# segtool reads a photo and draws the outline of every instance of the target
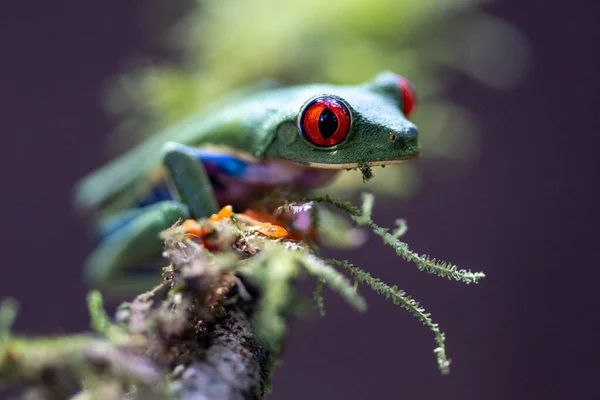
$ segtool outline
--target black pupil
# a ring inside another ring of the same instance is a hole
[[[318,122],[320,132],[323,138],[326,139],[330,138],[336,131],[338,127],[338,121],[336,116],[334,112],[328,108],[325,108],[322,112],[319,118],[319,124]]]

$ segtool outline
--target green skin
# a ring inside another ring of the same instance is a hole
[[[240,91],[208,107],[203,111],[155,136],[81,180],[76,187],[76,205],[81,209],[96,209],[105,217],[117,214],[119,218],[134,212],[135,218],[117,233],[102,241],[87,261],[86,270],[87,279],[91,284],[113,289],[137,287],[150,284],[145,277],[135,275],[135,267],[159,255],[163,247],[158,234],[181,219],[206,217],[216,212],[219,207],[205,168],[188,150],[208,146],[218,146],[220,152],[228,152],[253,163],[279,160],[312,168],[345,169],[369,165],[383,165],[402,162],[416,158],[419,153],[419,145],[415,127],[402,113],[402,99],[398,87],[398,76],[390,72],[383,72],[367,83],[355,86],[311,85],[279,88],[256,87]],[[303,138],[299,125],[299,116],[305,105],[315,98],[323,95],[337,98],[347,106],[351,115],[350,131],[344,141],[331,147],[317,147]],[[165,170],[176,200],[164,201],[139,209],[127,209],[162,176]]]

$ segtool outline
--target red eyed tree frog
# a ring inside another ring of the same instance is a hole
[[[86,277],[89,283],[98,286],[128,285],[135,282],[140,283],[136,267],[159,256],[163,246],[158,234],[180,220],[207,217],[217,212],[220,205],[230,204],[242,209],[274,188],[287,187],[300,192],[326,185],[341,170],[367,165],[372,166],[404,162],[416,158],[420,152],[416,126],[408,120],[415,105],[414,90],[407,80],[391,72],[382,72],[369,82],[355,86],[339,86],[319,84],[290,87],[273,87],[243,91],[216,104],[150,138],[137,147],[87,176],[76,185],[75,202],[79,209],[93,209],[99,212],[98,232],[102,240],[86,262]]]

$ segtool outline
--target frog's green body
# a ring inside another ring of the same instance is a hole
[[[420,153],[416,128],[404,115],[406,97],[399,88],[399,76],[385,71],[368,83],[356,86],[313,85],[246,90],[216,103],[190,118],[149,139],[139,146],[83,179],[76,188],[76,203],[79,208],[98,210],[103,217],[109,217],[111,227],[120,227],[109,234],[91,256],[87,267],[88,277],[97,285],[122,277],[121,272],[160,252],[161,246],[157,233],[183,218],[201,218],[216,212],[219,202],[238,203],[249,194],[256,197],[275,186],[293,186],[303,190],[324,184],[338,170],[365,165],[385,165],[415,158]],[[330,106],[336,113],[333,119],[322,113],[311,127],[300,122],[310,105],[316,102]],[[165,184],[165,179],[173,196],[154,199],[140,203],[154,189]],[[314,144],[324,140],[329,140],[327,145]]]

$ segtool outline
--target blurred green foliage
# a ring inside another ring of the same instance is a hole
[[[508,24],[481,11],[483,0],[341,0],[326,2],[315,0],[193,0],[183,18],[174,25],[167,38],[168,45],[177,59],[155,65],[143,62],[112,81],[106,98],[107,109],[122,120],[112,147],[126,148],[148,135],[193,112],[208,102],[236,88],[258,80],[274,78],[285,84],[320,82],[352,84],[366,81],[382,70],[391,70],[408,78],[417,88],[419,105],[414,120],[420,129],[423,157],[460,158],[476,149],[476,137],[473,133],[473,115],[447,97],[446,91],[458,71],[488,85],[503,86],[512,84],[520,78],[527,60],[526,45],[520,34]],[[417,182],[412,164],[375,170],[375,179],[369,187],[384,193],[409,194]],[[360,186],[360,173],[342,175],[337,188]],[[168,3],[156,7],[169,7]]]

